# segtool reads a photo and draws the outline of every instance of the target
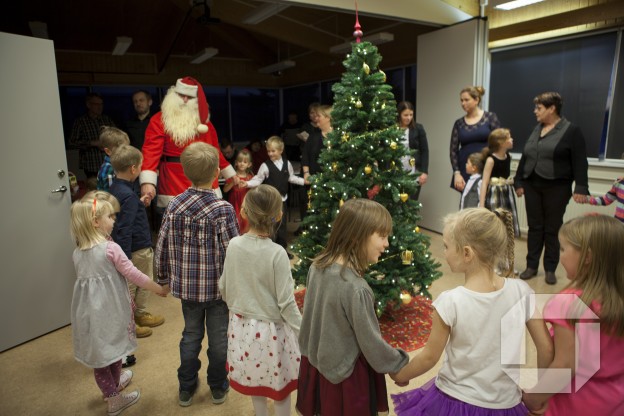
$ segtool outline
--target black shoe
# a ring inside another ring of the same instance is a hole
[[[220,404],[224,403],[227,397],[227,393],[229,392],[230,387],[228,382],[226,381],[224,385],[224,388],[211,388],[212,399],[212,403],[217,405]]]
[[[136,357],[133,355],[128,355],[130,356],[126,356],[125,359],[122,360],[122,368],[125,368],[133,366],[136,362]]]
[[[557,283],[557,278],[554,272],[550,272],[548,271],[546,272],[545,273],[545,282],[550,285],[553,285]]]
[[[537,270],[529,267],[527,267],[525,271],[524,271],[518,276],[522,279],[525,280],[530,279],[536,276],[537,274]]]
[[[192,403],[192,398],[195,393],[197,389],[197,384],[190,390],[192,391],[179,391],[179,405],[183,407],[187,407],[191,405]]]

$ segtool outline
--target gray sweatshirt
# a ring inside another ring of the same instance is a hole
[[[326,378],[334,384],[340,383],[351,375],[359,355],[363,354],[368,363],[379,373],[393,373],[399,371],[409,360],[407,353],[400,349],[393,348],[383,340],[375,313],[373,292],[364,279],[350,269],[345,269],[341,276],[341,265],[335,264],[322,271],[312,265],[308,274],[302,324],[299,339],[301,354],[307,357],[310,363]]]

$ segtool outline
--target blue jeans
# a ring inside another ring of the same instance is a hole
[[[221,299],[205,302],[197,302],[182,300],[182,309],[185,325],[180,343],[180,356],[181,364],[178,370],[179,387],[180,391],[194,392],[198,385],[198,374],[201,364],[199,357],[204,336],[204,324],[208,338],[208,346],[207,353],[208,359],[207,380],[210,388],[222,388],[226,385],[228,372],[226,368],[227,350],[227,334],[229,315],[229,311],[225,302]]]

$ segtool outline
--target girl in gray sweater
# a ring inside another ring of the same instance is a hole
[[[387,239],[392,230],[392,219],[388,211],[377,202],[366,199],[351,199],[344,203],[332,226],[332,230],[326,248],[315,258],[308,274],[304,304],[304,312],[299,339],[301,354],[301,361],[296,409],[304,416],[321,414],[325,416],[344,415],[371,415],[389,411],[384,373],[397,373],[408,361],[408,355],[402,350],[393,348],[383,340],[374,308],[374,295],[363,276],[369,264],[376,263],[389,244]]]

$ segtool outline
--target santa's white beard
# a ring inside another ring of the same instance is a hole
[[[161,105],[162,119],[165,130],[171,137],[172,141],[179,147],[183,147],[198,135],[197,127],[200,123],[197,98],[189,99],[185,104],[181,97],[176,93],[173,88],[170,88]]]

